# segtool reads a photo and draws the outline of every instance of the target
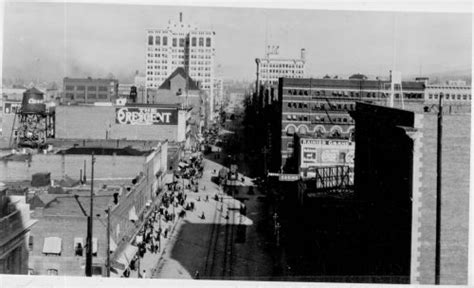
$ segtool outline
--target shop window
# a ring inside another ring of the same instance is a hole
[[[148,36],[148,45],[153,45],[153,36]]]

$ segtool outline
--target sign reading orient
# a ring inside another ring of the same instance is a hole
[[[143,125],[173,125],[177,124],[177,110],[171,110],[155,108],[128,107],[127,107],[121,108],[116,108],[116,124]]]

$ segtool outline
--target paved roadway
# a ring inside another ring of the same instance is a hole
[[[273,272],[271,243],[267,240],[269,232],[269,223],[265,197],[257,192],[253,195],[247,195],[248,188],[251,184],[250,179],[245,176],[245,182],[240,184],[234,197],[222,193],[218,185],[212,183],[211,177],[216,176],[214,170],[218,171],[222,166],[215,162],[205,159],[204,164],[204,173],[199,186],[199,193],[188,193],[188,199],[195,199],[196,210],[187,214],[185,219],[181,220],[166,247],[162,258],[155,268],[154,278],[176,278],[225,279],[248,280],[271,280]],[[247,215],[241,215],[238,209],[243,201],[247,207]],[[222,202],[212,199],[217,193],[223,198]],[[200,219],[203,212],[206,219]],[[205,201],[207,195],[209,200]]]

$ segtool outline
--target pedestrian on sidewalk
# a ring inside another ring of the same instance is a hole
[[[198,269],[195,273],[194,277],[195,279],[199,279],[199,273]]]
[[[146,278],[146,270],[143,270],[142,277],[140,278]]]

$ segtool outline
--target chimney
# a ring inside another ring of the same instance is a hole
[[[180,12],[180,22],[182,22],[182,12]]]

